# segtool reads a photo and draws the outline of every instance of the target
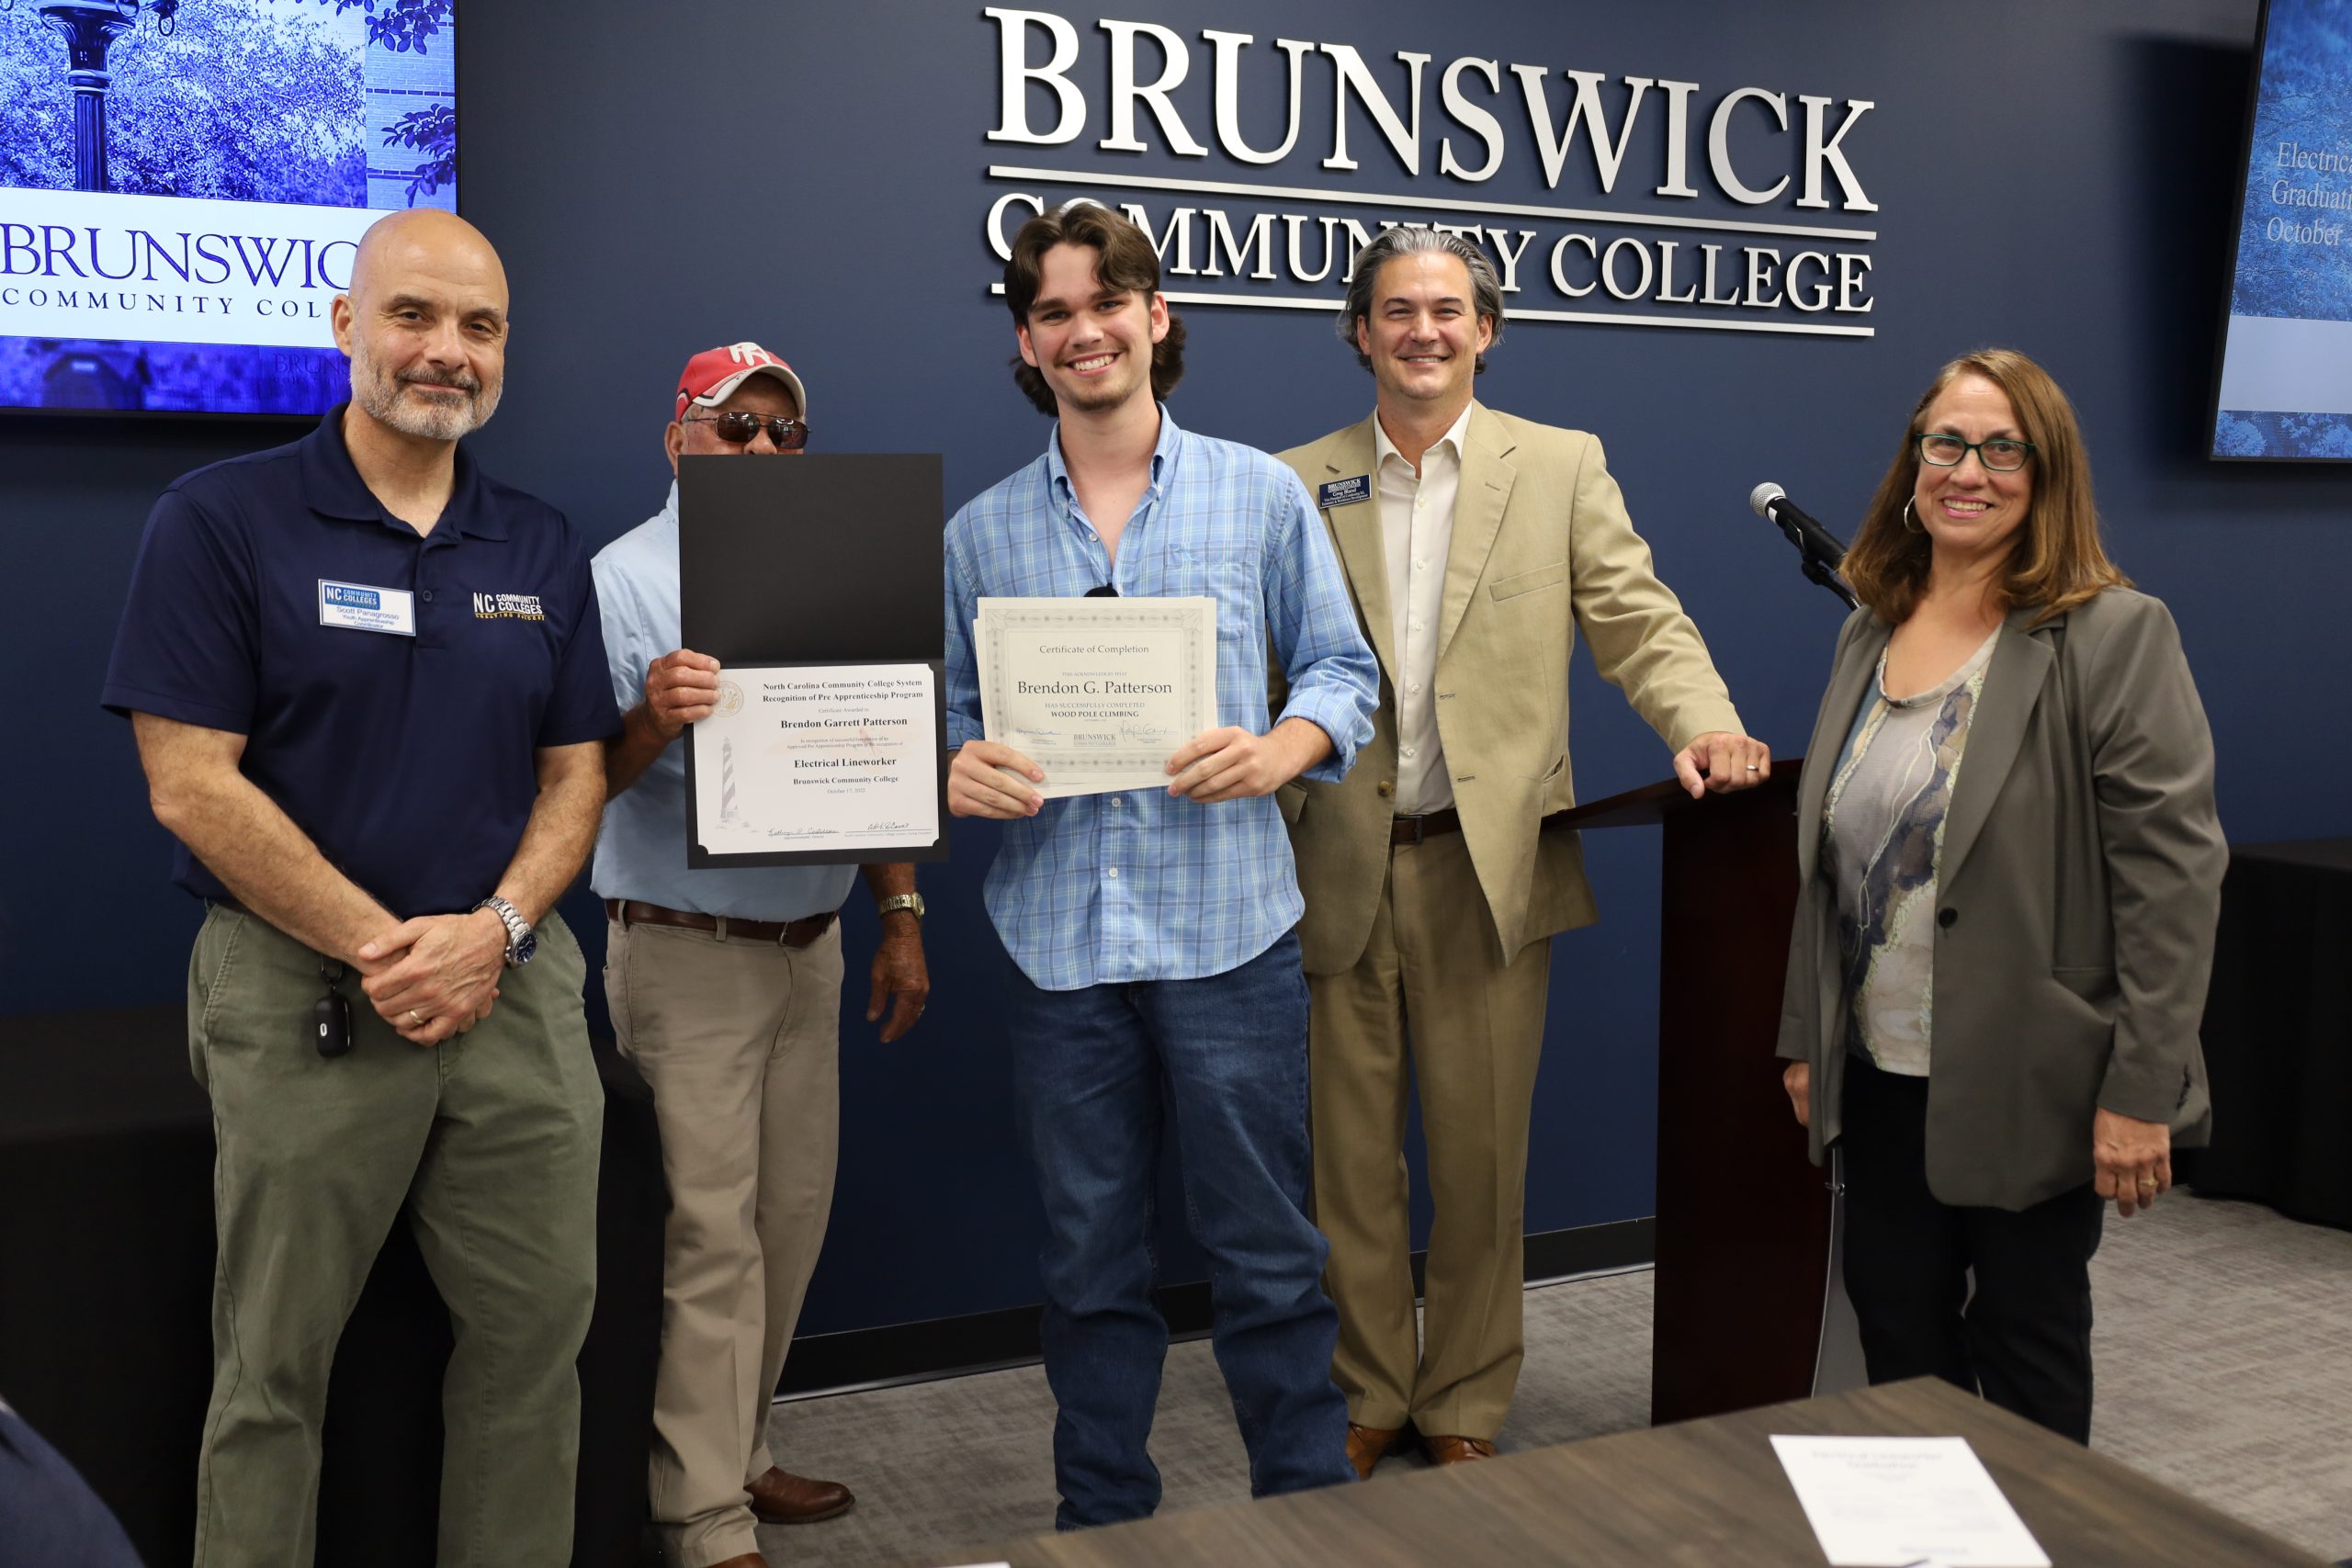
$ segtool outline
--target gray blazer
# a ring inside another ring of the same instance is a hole
[[[2160,601],[2127,589],[2113,589],[2036,628],[2031,609],[2012,613],[1998,637],[1952,795],[1939,858],[1926,1159],[1928,1187],[1941,1202],[2020,1210],[2091,1179],[2094,1109],[2170,1124],[2176,1146],[2206,1143],[2211,1113],[2199,1038],[2226,850],[2215,809],[2211,735],[2171,616]],[[1810,1151],[1816,1164],[1838,1133],[1846,1023],[1835,892],[1820,867],[1820,826],[1827,781],[1892,630],[1865,609],[1845,623],[1798,791],[1800,885],[1777,1054],[1812,1064]]]

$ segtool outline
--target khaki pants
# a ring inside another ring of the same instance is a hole
[[[651,1509],[671,1562],[699,1568],[758,1550],[745,1483],[769,1468],[765,1422],[829,1219],[838,1146],[838,1032],[842,964],[839,922],[804,950],[675,928],[608,922],[607,996],[620,1048],[635,1064],[652,1091],[672,1205],[665,1231],[664,1313],[649,1475]]]
[[[1493,930],[1464,838],[1458,832],[1390,850],[1390,872],[1367,950],[1349,972],[1308,976],[1315,1217],[1331,1244],[1325,1280],[1341,1319],[1334,1371],[1356,1424],[1392,1429],[1412,1420],[1424,1434],[1494,1438],[1508,1413],[1522,1357],[1523,1221],[1529,1122],[1548,989],[1550,939],[1534,941],[1505,964],[1496,961]],[[1417,1347],[1405,1158],[1408,1057],[1419,1094],[1434,1217],[1426,1263],[1422,1331]]]
[[[583,1028],[581,949],[552,913],[540,924],[537,959],[505,974],[493,1012],[474,1030],[433,1050],[410,1045],[376,1015],[352,976],[344,978],[356,1043],[344,1057],[322,1058],[311,1039],[314,1003],[325,989],[320,956],[252,915],[215,907],[198,933],[190,966],[188,1008],[192,1067],[211,1098],[216,1140],[215,1381],[199,1457],[196,1564],[231,1568],[305,1568],[313,1558],[322,1422],[335,1345],[391,1224],[405,1216],[450,1315],[456,1342],[443,1382],[444,1445],[437,1560],[443,1568],[565,1564],[570,1559],[580,1403],[574,1364],[594,1305],[595,1192],[604,1101]]]

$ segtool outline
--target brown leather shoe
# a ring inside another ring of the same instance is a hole
[[[796,1526],[834,1518],[850,1511],[854,1505],[854,1494],[838,1483],[801,1477],[775,1466],[747,1485],[752,1513],[761,1522]]]
[[[1495,1443],[1487,1439],[1443,1435],[1429,1435],[1422,1438],[1422,1448],[1431,1465],[1442,1466],[1495,1458]]]
[[[1368,1479],[1380,1459],[1403,1449],[1409,1440],[1404,1429],[1370,1427],[1351,1422],[1348,1426],[1346,1442],[1347,1454],[1360,1479]]]

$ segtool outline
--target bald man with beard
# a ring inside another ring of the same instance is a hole
[[[450,1314],[456,1343],[445,1377],[439,1563],[561,1565],[569,1559],[579,1402],[573,1362],[591,1315],[601,1096],[583,1027],[582,953],[551,908],[591,849],[604,799],[603,740],[617,728],[586,549],[560,513],[481,473],[460,442],[496,409],[508,333],[508,291],[498,256],[478,230],[447,213],[420,209],[383,218],[365,236],[332,322],[351,366],[352,398],[300,441],[184,475],[155,503],[141,545],[101,700],[130,718],[156,818],[178,839],[175,881],[206,907],[187,977],[191,1063],[214,1108],[219,1258],[213,1312],[216,1371],[199,1462],[196,1563],[300,1568],[312,1562],[322,1423],[335,1344],[390,1225],[410,1225]]]

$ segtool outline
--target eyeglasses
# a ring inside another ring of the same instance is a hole
[[[764,415],[740,410],[707,416],[686,415],[680,423],[706,423],[713,424],[715,434],[721,439],[734,445],[748,445],[763,430],[779,451],[804,450],[811,429],[805,421],[779,416]]]
[[[1969,443],[1949,434],[1922,434],[1915,440],[1920,459],[1929,465],[1947,468],[1959,466],[1970,452],[1975,453],[1982,467],[1991,472],[2012,472],[2024,468],[2036,450],[2033,443],[2006,438]]]

